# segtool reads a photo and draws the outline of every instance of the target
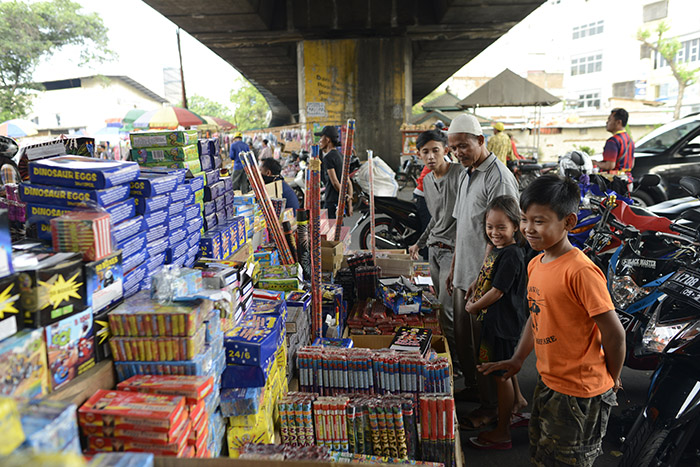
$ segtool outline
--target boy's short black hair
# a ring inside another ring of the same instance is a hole
[[[447,147],[447,138],[443,132],[439,130],[429,130],[424,132],[419,135],[416,141],[416,148],[419,150],[426,144],[431,141],[435,141],[443,144],[444,147]]]
[[[522,212],[525,213],[531,205],[535,204],[548,207],[554,211],[560,220],[572,213],[577,213],[580,200],[580,190],[576,182],[567,177],[562,177],[555,174],[547,174],[533,180],[524,190],[520,196],[520,207]]]
[[[281,165],[276,159],[272,158],[266,158],[261,161],[262,167],[270,170],[271,174],[274,176],[280,175],[281,171]]]
[[[628,122],[629,116],[628,112],[623,108],[616,108],[611,111],[611,113],[614,117],[616,120],[620,120],[623,127],[625,127],[626,126]]]
[[[270,143],[269,142],[267,139],[263,139],[263,143],[266,144]]]

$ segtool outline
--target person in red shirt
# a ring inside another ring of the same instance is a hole
[[[617,108],[612,110],[606,123],[606,130],[613,134],[606,142],[603,152],[603,161],[595,163],[602,171],[631,171],[634,166],[634,151],[635,147],[634,143],[629,135],[625,130],[629,116],[628,112],[622,108]]]

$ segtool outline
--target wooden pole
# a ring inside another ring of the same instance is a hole
[[[183,108],[187,109],[188,107],[185,86],[184,75],[184,71],[182,58],[180,36],[180,28],[177,28],[176,32],[177,40],[178,51],[180,66],[181,87],[182,97],[182,104]]]

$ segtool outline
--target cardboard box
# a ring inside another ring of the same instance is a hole
[[[150,214],[150,213],[166,209],[170,203],[170,198],[169,194],[165,194],[160,196],[152,197],[134,197],[135,209],[138,214]]]
[[[13,274],[0,278],[0,341],[13,335],[24,328],[24,318],[20,310],[19,301],[19,288],[16,282],[17,275]]]
[[[28,203],[49,205],[63,207],[67,207],[78,206],[87,202],[92,202],[102,207],[110,205],[127,199],[129,195],[129,185],[127,184],[104,189],[82,189],[29,184],[24,183],[20,185],[20,197],[22,201]]]
[[[28,253],[15,258],[15,263],[17,267],[20,298],[20,305],[24,314],[25,324],[30,327],[40,327],[48,325],[60,320],[65,317],[83,310],[87,306],[81,254],[77,253],[36,254]]]
[[[197,130],[161,130],[155,131],[134,132],[130,133],[131,147],[136,148],[165,147],[179,146],[180,147],[197,143]]]
[[[167,174],[147,173],[145,172],[139,176],[137,180],[130,182],[130,195],[136,197],[153,197],[170,193],[178,187],[178,178],[177,174]]]
[[[165,161],[186,161],[195,160],[199,158],[197,147],[194,143],[184,146],[180,146],[153,148],[139,148],[131,150],[132,160],[142,163],[157,163]]]
[[[6,396],[31,399],[38,398],[48,394],[50,389],[49,384],[48,368],[46,362],[46,346],[43,329],[29,329],[20,332],[0,342],[0,388],[0,393]]]
[[[84,264],[84,274],[86,285],[86,294],[87,306],[91,307],[94,314],[99,313],[113,304],[118,303],[123,298],[123,281],[122,258],[121,252],[117,251],[97,261]]]
[[[52,391],[64,386],[76,377],[94,366],[94,342],[92,309],[88,308],[81,312],[61,320],[45,328],[48,362]]]
[[[119,161],[70,155],[29,162],[29,179],[32,184],[59,186],[86,189],[103,189],[128,183],[137,178],[139,174],[139,165],[135,162]]]
[[[377,256],[375,259],[375,265],[381,268],[381,277],[396,277],[400,276],[411,277],[413,274],[413,261],[409,255],[404,253],[397,253],[387,254],[378,252]]]

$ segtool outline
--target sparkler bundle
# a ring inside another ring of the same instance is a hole
[[[299,349],[297,356],[301,391],[317,393],[323,396],[332,396],[351,393],[370,394],[381,394],[401,392],[417,394],[428,392],[451,393],[451,385],[448,358],[440,357],[432,350],[424,357],[414,352],[399,352],[387,349],[341,348],[330,348],[307,346]]]
[[[291,264],[295,261],[288,245],[281,226],[280,221],[267,192],[254,155],[252,152],[245,152],[240,154],[240,158],[244,166],[244,169],[262,209],[269,231],[278,247],[283,264]]]
[[[341,179],[341,188],[339,194],[337,213],[334,237],[334,241],[340,241],[341,232],[344,218],[347,194],[347,189],[349,181],[349,171],[353,148],[355,129],[355,119],[347,119],[347,132],[343,148],[344,159],[343,168]]]
[[[81,252],[85,261],[96,261],[110,254],[112,250],[110,223],[110,216],[107,212],[91,211],[73,211],[51,220],[52,237],[54,250],[66,252]]]

